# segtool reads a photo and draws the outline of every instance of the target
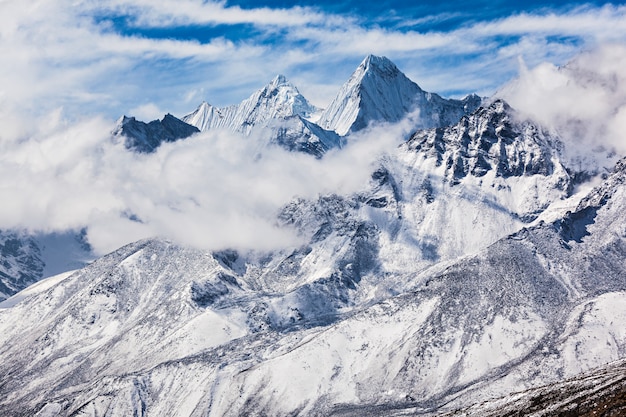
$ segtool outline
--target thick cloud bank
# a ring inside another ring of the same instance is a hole
[[[560,68],[550,64],[542,64],[529,71],[522,63],[520,77],[503,88],[497,95],[502,97],[528,117],[556,131],[564,140],[566,145],[565,150],[572,163],[580,164],[582,168],[610,167],[616,158],[626,155],[626,46],[614,44],[603,46],[579,55],[566,65]]]
[[[279,208],[295,197],[313,198],[320,194],[353,192],[366,185],[374,162],[384,151],[393,149],[407,135],[409,123],[373,128],[351,139],[347,147],[320,160],[304,154],[289,152],[266,143],[262,137],[247,137],[223,131],[199,134],[182,141],[162,145],[155,154],[134,154],[111,138],[112,126],[100,119],[93,119],[66,126],[58,113],[35,123],[40,128],[26,139],[4,137],[0,144],[0,188],[4,197],[0,209],[0,229],[19,228],[35,231],[55,231],[87,227],[89,241],[100,254],[137,239],[158,235],[189,245],[211,249],[226,247],[268,249],[297,243],[293,231],[275,226]],[[23,131],[17,126],[15,132]]]

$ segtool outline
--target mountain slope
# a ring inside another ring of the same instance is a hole
[[[543,417],[559,415],[592,416],[600,415],[607,416],[618,416],[626,414],[626,361],[621,360],[581,374],[562,382],[555,383],[521,392],[505,397],[489,401],[447,414],[444,416],[471,416],[492,417],[513,415]]]
[[[573,177],[560,161],[559,153],[560,141],[532,123],[518,121],[515,111],[502,102],[496,102],[461,119],[456,125],[419,131],[398,149],[396,154],[382,160],[377,180],[381,185],[373,188],[367,204],[381,206],[387,217],[381,224],[391,224],[388,234],[384,234],[381,254],[395,264],[402,262],[413,267],[449,260],[478,250],[533,221],[550,206],[571,196]],[[405,249],[414,246],[420,248],[417,257],[415,251]]]
[[[341,148],[344,144],[345,140],[332,131],[325,130],[300,116],[294,116],[268,121],[265,129],[259,132],[259,135],[267,139],[269,143],[274,143],[290,151],[296,151],[310,154],[320,159],[328,150]]]
[[[446,100],[435,94],[425,92],[416,84],[410,80],[387,58],[368,55],[343,86],[328,108],[323,111],[317,123],[325,129],[336,131],[340,136],[366,128],[370,122],[396,122],[416,110],[420,110],[418,128],[441,127],[454,124],[465,114],[470,113],[479,106],[481,99],[475,95],[469,96],[462,100]]]
[[[626,337],[621,325],[626,317],[626,236],[604,230],[626,230],[626,161],[573,211],[555,224],[542,223],[501,240],[481,252],[448,265],[408,276],[414,289],[397,296],[349,310],[336,309],[334,315],[321,322],[302,309],[311,301],[288,289],[295,282],[278,283],[275,277],[255,273],[255,267],[232,252],[213,254],[181,248],[163,241],[145,241],[127,246],[68,277],[57,278],[55,283],[0,311],[2,370],[0,412],[10,415],[159,415],[240,415],[244,414],[371,415],[415,414],[445,411],[573,375],[624,356]],[[344,283],[351,292],[359,289],[363,283],[345,279]],[[584,228],[585,236],[568,236],[572,227]],[[364,230],[360,230],[361,245],[373,237]],[[591,217],[581,214],[593,209]],[[339,220],[342,212],[333,211]]]

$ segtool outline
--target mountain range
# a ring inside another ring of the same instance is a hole
[[[597,403],[616,413],[624,409],[623,363],[626,353],[626,158],[620,159],[611,172],[580,172],[563,157],[567,143],[555,132],[525,117],[499,97],[448,99],[423,91],[386,58],[367,56],[326,109],[315,108],[282,75],[238,105],[220,108],[204,103],[180,120],[171,115],[148,124],[122,117],[111,135],[131,152],[156,153],[161,143],[179,141],[206,130],[222,130],[321,159],[331,151],[340,153],[357,133],[377,124],[410,121],[414,133],[377,158],[368,181],[358,192],[294,199],[276,212],[276,224],[296,230],[301,244],[278,250],[200,250],[157,237],[131,243],[80,268],[42,280],[47,265],[37,240],[8,230],[1,235],[0,289],[7,298],[0,305],[0,414],[15,416],[52,416],[427,415],[516,415],[597,410]],[[68,250],[54,259],[78,258]]]
[[[473,94],[461,100],[445,99],[436,94],[426,92],[408,78],[388,58],[369,55],[359,66],[340,90],[326,110],[315,108],[283,75],[277,75],[268,85],[254,93],[239,104],[221,108],[202,102],[195,111],[184,116],[179,120],[168,114],[162,121],[156,120],[146,124],[124,116],[118,123],[113,135],[123,136],[126,147],[141,152],[153,152],[160,143],[184,138],[200,131],[221,129],[241,133],[245,135],[256,134],[291,151],[300,151],[320,157],[330,149],[341,147],[349,134],[366,128],[370,123],[383,122],[394,123],[416,112],[415,127],[439,127],[456,123],[462,115],[469,114],[480,105],[481,99]]]

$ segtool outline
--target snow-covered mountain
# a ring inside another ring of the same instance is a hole
[[[288,150],[309,153],[319,158],[330,149],[339,148],[345,143],[343,136],[367,127],[370,123],[381,122],[394,123],[418,111],[419,115],[414,121],[414,128],[444,127],[457,123],[462,116],[470,113],[480,105],[481,99],[473,94],[461,100],[445,99],[436,94],[426,92],[410,80],[387,58],[369,55],[360,65],[325,111],[315,107],[282,75],[278,75],[267,85],[238,104],[225,107],[216,107],[204,102],[180,120],[168,114],[161,121],[156,120],[146,124],[133,118],[122,117],[113,133],[124,138],[126,147],[141,152],[153,152],[161,143],[182,139],[200,131],[221,129],[248,135],[254,134],[269,143],[276,144]]]
[[[123,138],[125,147],[134,151],[147,153],[154,152],[159,145],[164,142],[171,142],[188,137],[200,131],[197,128],[186,123],[175,117],[170,114],[166,114],[162,120],[156,120],[146,123],[137,120],[133,117],[128,117],[124,116],[118,121],[113,133],[114,136]]]
[[[231,252],[211,253],[182,248],[164,241],[150,240],[129,245],[77,272],[40,283],[24,295],[4,302],[0,311],[2,370],[0,412],[9,415],[69,416],[178,415],[364,415],[418,414],[452,410],[489,398],[560,380],[623,356],[626,340],[621,324],[626,316],[625,235],[604,233],[608,229],[623,230],[626,225],[626,161],[622,162],[608,179],[558,222],[538,224],[502,239],[478,253],[441,266],[404,276],[413,290],[349,308],[336,308],[350,292],[388,292],[386,285],[367,288],[381,273],[379,261],[370,258],[377,234],[374,226],[361,223],[353,234],[350,219],[338,209],[315,214],[335,223],[318,230],[315,240],[324,241],[334,234],[348,238],[344,248],[356,255],[350,262],[339,261],[342,269],[320,280],[306,273],[311,247],[296,251],[279,261],[262,256],[256,260]],[[287,278],[297,272],[299,279]]]
[[[314,106],[299,92],[297,88],[282,75],[277,75],[268,85],[254,93],[239,104],[221,108],[216,107],[204,102],[193,112],[183,117],[182,120],[196,127],[202,131],[222,129],[249,135],[253,134],[269,143],[276,144],[290,151],[297,151],[311,154],[319,158],[330,149],[342,147],[343,141],[334,131],[325,130],[308,119],[318,114],[320,110]]]
[[[480,105],[481,99],[475,95],[470,95],[462,100],[444,99],[436,94],[423,91],[419,86],[409,79],[387,58],[368,55],[343,86],[331,103],[322,113],[317,123],[323,128],[336,131],[341,136],[367,127],[371,122],[396,122],[415,111],[419,112],[415,128],[441,127],[454,124],[464,115],[470,113]]]
[[[204,252],[154,238],[128,245],[78,271],[45,280],[0,304],[0,414],[53,416],[142,415],[364,415],[418,414],[450,410],[538,385],[551,383],[625,356],[626,338],[620,327],[626,313],[626,247],[622,231],[626,226],[626,160],[598,187],[581,200],[572,196],[572,176],[559,160],[559,141],[529,121],[522,121],[506,103],[497,100],[448,128],[422,131],[379,161],[368,186],[352,196],[328,195],[315,200],[295,200],[280,212],[279,223],[297,228],[306,243],[296,248],[272,253]],[[541,217],[553,205],[565,206],[572,199],[570,211],[546,220]]]
[[[294,229],[302,244],[276,251],[198,250],[155,237],[129,244],[79,270],[44,279],[0,303],[0,415],[53,417],[66,416],[411,415],[450,413],[482,415],[527,403],[537,388],[591,371],[600,380],[613,372],[608,368],[592,369],[626,358],[626,232],[626,158],[592,190],[584,175],[563,161],[564,144],[556,134],[520,114],[503,100],[491,100],[478,107],[478,97],[450,101],[423,91],[386,59],[369,56],[320,119],[321,126],[308,119],[316,110],[281,76],[240,105],[219,109],[204,104],[185,120],[197,129],[171,116],[148,124],[124,117],[117,131],[135,151],[150,152],[179,133],[210,129],[230,130],[320,158],[330,149],[343,147],[344,136],[375,122],[394,122],[419,109],[416,126],[423,126],[398,147],[379,156],[367,183],[356,193],[293,199],[276,214],[277,225]],[[5,234],[0,242],[0,276],[7,295],[45,275],[55,258],[42,242]]]

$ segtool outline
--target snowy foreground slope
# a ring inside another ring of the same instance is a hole
[[[455,416],[463,416],[492,417],[508,415],[518,415],[522,414],[531,416],[542,417],[571,415],[576,416],[596,415],[621,416],[626,414],[626,361],[619,360],[566,380],[531,389],[501,398],[488,401],[445,414],[446,417]]]
[[[296,228],[306,243],[300,247],[273,253],[204,252],[156,239],[132,243],[78,271],[44,281],[0,305],[0,416],[87,416],[358,415],[431,414],[457,410],[485,400],[565,379],[626,356],[626,279],[626,161],[622,160],[602,184],[560,216],[553,206],[566,204],[574,191],[576,175],[560,162],[560,141],[529,121],[521,121],[503,101],[496,101],[449,127],[419,131],[399,148],[380,159],[367,188],[350,196],[329,195],[314,201],[296,200],[283,208],[278,221]]]

